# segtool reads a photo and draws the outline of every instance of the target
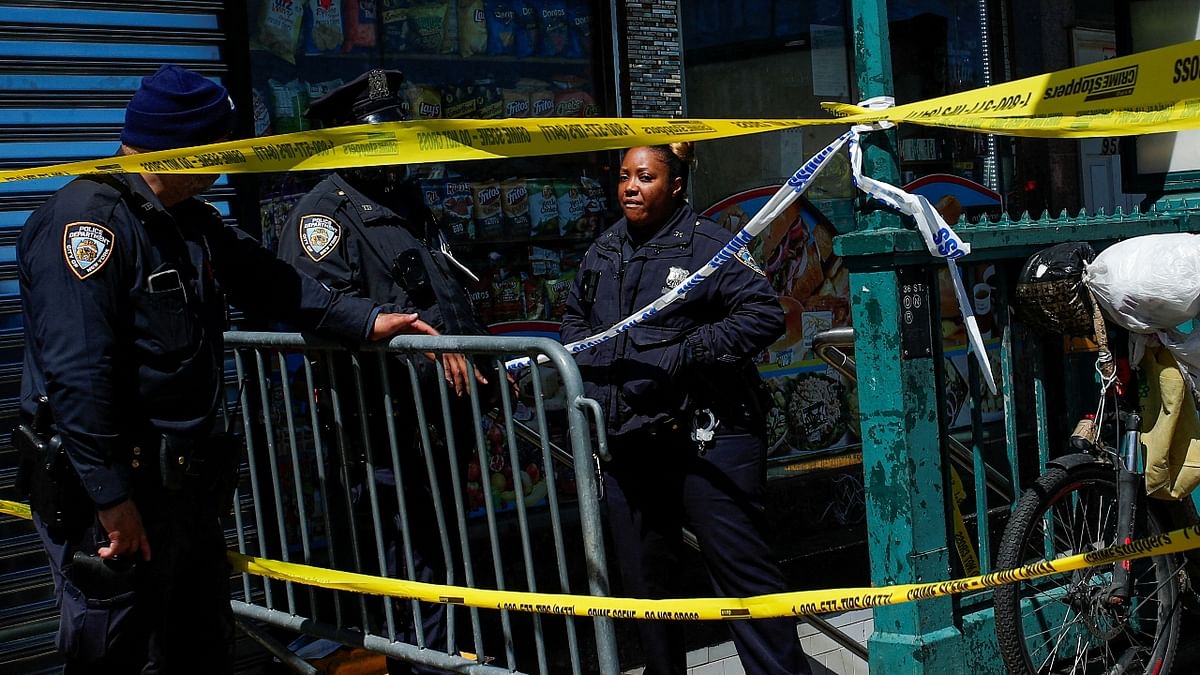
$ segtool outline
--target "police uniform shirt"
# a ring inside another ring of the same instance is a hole
[[[199,436],[209,432],[222,396],[224,365],[222,334],[226,318],[223,293],[246,311],[258,310],[305,327],[323,328],[357,341],[367,335],[376,310],[370,302],[340,296],[271,255],[249,236],[223,224],[215,208],[195,198],[165,208],[140,176],[131,174],[99,179],[80,178],[67,185],[30,216],[17,242],[18,269],[26,340],[22,386],[22,413],[32,416],[37,395],[46,394],[69,457],[91,498],[102,507],[120,502],[128,496],[128,463],[133,442],[148,433],[172,433]]]
[[[605,343],[576,354],[588,397],[597,399],[606,411],[611,434],[628,433],[699,408],[709,407],[722,419],[726,429],[752,419],[756,413],[746,410],[761,383],[751,360],[784,332],[784,317],[775,292],[745,246],[711,276],[661,312]],[[710,220],[701,218],[686,203],[643,245],[634,249],[624,217],[597,238],[584,256],[566,305],[561,332],[564,343],[580,340],[611,327],[680,284],[709,261],[730,239],[732,234]],[[594,279],[585,299],[582,287],[588,277]]]
[[[399,311],[419,313],[421,319],[443,333],[463,335],[484,333],[447,251],[440,250],[438,233],[429,215],[417,196],[406,212],[401,205],[389,208],[366,196],[338,174],[330,174],[300,200],[291,212],[279,240],[279,256],[337,290],[397,307]]]

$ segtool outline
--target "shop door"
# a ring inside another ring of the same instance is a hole
[[[116,152],[125,103],[143,78],[163,63],[178,63],[220,80],[226,73],[224,2],[185,0],[170,2],[112,2],[48,0],[25,2],[0,2],[0,168],[31,167],[106,156]],[[29,523],[0,515],[0,672],[31,672],[52,669],[57,662],[52,641],[58,621],[50,576],[37,537]],[[13,485],[16,460],[8,432],[16,423],[21,372],[23,333],[15,263],[15,240],[28,215],[67,180],[59,179],[0,184],[0,499],[16,499]],[[222,181],[208,197],[228,215],[229,186]]]

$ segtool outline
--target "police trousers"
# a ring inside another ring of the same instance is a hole
[[[382,532],[387,576],[426,583],[446,584],[448,567],[443,551],[425,467],[417,461],[402,461],[406,514],[409,524],[408,534],[412,565],[409,569],[404,546],[404,533],[395,492],[396,481],[392,469],[376,469],[375,478],[383,527]],[[411,601],[392,598],[391,602],[396,623],[396,640],[416,645],[420,636],[431,650],[445,652],[447,641],[446,623],[447,605],[440,603],[417,603],[422,633],[419,637]],[[388,675],[430,675],[446,671],[389,658],[387,664]],[[448,484],[442,487],[444,517],[451,532],[456,532],[454,507],[451,501],[453,491]],[[452,546],[457,546],[457,538],[451,538]]]
[[[680,597],[679,581],[683,544],[681,529],[686,526],[695,534],[715,593],[718,597],[742,597],[786,591],[785,582],[769,551],[764,534],[765,442],[761,437],[748,434],[719,435],[701,457],[695,444],[682,432],[652,434],[640,432],[611,439],[610,447],[613,460],[605,465],[606,500],[608,521],[626,596],[648,598]],[[728,621],[744,671],[749,674],[805,674],[811,672],[798,640],[795,619],[787,618]],[[637,621],[648,675],[685,674],[684,621]]]
[[[380,539],[383,546],[384,576],[427,583],[447,584],[449,567],[455,564],[455,557],[448,562],[442,545],[427,466],[416,435],[409,428],[408,442],[401,443],[400,462],[401,483],[408,528],[403,527],[397,495],[397,477],[386,458],[388,445],[385,439],[375,437],[373,447],[379,462],[389,468],[375,468],[372,476],[380,520]],[[415,618],[411,600],[391,599],[396,641],[412,644],[421,644],[434,651],[445,652],[447,643],[447,604],[419,602]],[[358,542],[357,558],[363,561],[365,573],[374,573],[371,564],[378,559],[371,500],[371,488],[361,467],[354,467],[341,478],[350,485],[349,495],[353,513],[334,513],[335,521],[349,517]],[[458,548],[454,492],[449,479],[449,468],[444,448],[438,446],[433,451],[443,516],[448,530],[452,557]],[[432,675],[447,671],[388,658],[387,668],[389,675]],[[356,558],[347,537],[339,537],[339,550],[334,553],[339,568],[348,569],[344,562]]]
[[[66,660],[65,673],[156,674],[232,672],[233,619],[230,603],[230,573],[220,516],[230,508],[213,491],[187,485],[177,490],[166,490],[156,470],[135,472],[132,497],[138,508],[151,548],[151,560],[106,567],[115,573],[98,577],[95,570],[107,571],[94,555],[107,536],[94,517],[91,524],[49,528],[35,515],[35,525],[47,553],[61,615],[56,645]]]

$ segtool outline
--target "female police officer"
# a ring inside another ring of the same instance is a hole
[[[656,599],[675,595],[683,526],[694,532],[716,593],[731,598],[784,591],[784,582],[764,540],[765,426],[762,384],[751,359],[784,332],[783,313],[761,269],[745,248],[680,302],[617,337],[576,355],[588,395],[599,401],[606,413],[612,460],[605,468],[608,517],[627,595]],[[597,238],[583,260],[563,318],[562,340],[574,341],[606,329],[682,282],[728,242],[730,235],[713,222],[699,218],[684,199],[692,144],[638,147],[626,152],[619,174],[618,195],[625,217]],[[747,673],[809,673],[791,618],[730,622],[738,654]],[[682,627],[678,622],[639,621],[648,674],[683,673],[686,669]]]

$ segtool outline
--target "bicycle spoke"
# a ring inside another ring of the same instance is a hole
[[[1080,634],[1077,639],[1075,652],[1076,656],[1074,661],[1075,667],[1072,668],[1071,673],[1079,673],[1084,672],[1078,667],[1087,650],[1083,650],[1082,639],[1082,634]]]
[[[1109,604],[1116,563],[1025,581],[995,591],[997,631],[1001,652],[1011,673],[1098,675],[1121,672],[1150,674],[1153,667],[1169,666],[1178,630],[1178,616],[1173,613],[1178,561],[1157,557],[1135,562],[1129,572],[1133,593],[1124,605]],[[997,570],[1096,551],[1115,544],[1120,508],[1113,470],[1103,466],[1086,466],[1069,469],[1055,468],[1039,479],[1038,489],[1027,492],[1016,509],[999,551]],[[1134,534],[1138,537],[1161,532],[1152,512],[1147,512],[1147,519]]]

